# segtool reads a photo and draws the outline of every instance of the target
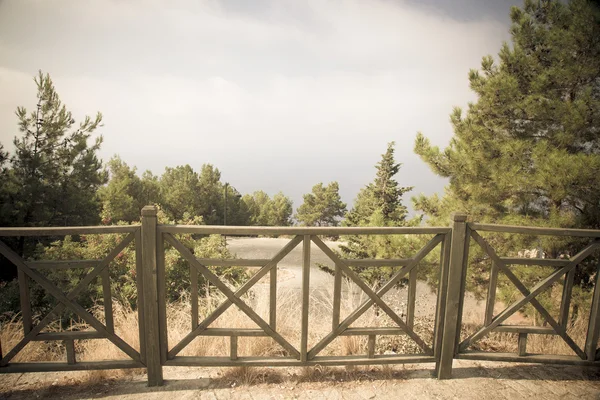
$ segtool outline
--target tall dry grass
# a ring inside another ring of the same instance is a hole
[[[302,308],[300,291],[280,288],[277,294],[277,331],[295,347],[299,347],[301,330],[300,319]],[[329,289],[311,291],[309,314],[309,348],[331,331],[333,292]],[[168,304],[167,317],[169,346],[173,346],[192,330],[190,297],[184,294],[179,301]],[[92,361],[112,359],[127,359],[126,355],[106,339],[76,340],[76,356],[78,361]],[[45,361],[66,361],[66,351],[61,341],[31,342],[14,358],[12,362]],[[115,333],[135,349],[139,349],[138,322],[137,312],[113,300]],[[229,337],[198,336],[179,354],[198,356],[229,356]],[[285,351],[270,337],[240,337],[238,345],[238,356],[285,356]],[[340,336],[318,355],[354,355],[367,353],[367,338],[363,336]],[[552,335],[529,335],[528,352],[550,354],[574,354],[560,337]],[[418,346],[407,336],[379,336],[377,340],[376,353],[420,353]],[[476,348],[489,351],[517,352],[517,335],[506,333],[493,333],[476,343]],[[256,328],[256,324],[235,306],[231,307],[209,327],[234,328]],[[268,322],[269,304],[268,284],[252,288],[242,299]],[[341,309],[341,320],[369,298],[352,284],[345,282],[342,290]],[[0,331],[0,339],[5,355],[23,336],[23,329],[18,316],[2,324]],[[264,378],[264,369],[256,368],[223,369],[223,375],[243,383],[254,383]],[[394,322],[384,313],[377,313],[371,308],[351,326],[365,327],[394,326]],[[217,308],[227,298],[213,290],[210,297],[199,299],[200,321]],[[433,338],[433,316],[416,316],[415,321],[415,331],[431,346]],[[570,326],[568,332],[581,347],[584,342],[587,328],[587,319],[583,312]],[[144,372],[140,370],[122,370],[118,371],[89,371],[86,379],[94,381]],[[462,337],[466,336],[477,330],[480,324],[466,320],[463,326]],[[404,306],[392,297],[385,299],[393,310],[399,311]],[[313,379],[318,369],[310,368],[301,373],[301,379]],[[99,305],[91,311],[99,320],[103,321],[103,306]],[[85,325],[72,323],[71,330],[92,329]],[[61,325],[58,321],[48,327],[48,331],[57,331]],[[331,369],[321,368],[328,374],[332,374]]]

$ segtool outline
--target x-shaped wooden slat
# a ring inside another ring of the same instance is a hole
[[[205,266],[201,264],[189,250],[169,233],[164,233],[164,239],[177,249],[184,258],[202,274],[226,296],[228,300],[223,303],[210,315],[206,318],[190,333],[168,352],[168,358],[172,359],[196,337],[233,304],[237,305],[239,309],[255,322],[265,333],[271,337],[292,355],[297,358],[301,357],[299,351],[286,340],[277,332],[244,302],[240,297],[246,292],[275,266],[282,259],[302,241],[302,237],[298,236],[293,239],[268,263],[264,266],[248,281],[234,293],[214,274]]]
[[[316,236],[312,236],[312,241],[354,282],[370,297],[354,311],[331,332],[318,342],[308,353],[308,359],[312,359],[332,341],[342,333],[356,320],[374,304],[376,304],[410,337],[421,347],[426,354],[432,355],[434,351],[380,298],[392,288],[407,274],[430,252],[443,240],[444,235],[436,235],[417,253],[410,263],[401,269],[381,288],[375,292],[341,259]]]
[[[21,257],[0,240],[0,252],[19,269],[35,281],[60,302],[18,343],[0,360],[0,366],[6,366],[10,361],[28,343],[38,335],[48,324],[52,322],[54,317],[66,308],[69,308],[128,355],[134,360],[140,362],[140,354],[115,334],[107,329],[104,325],[80,305],[73,301],[79,293],[89,285],[109,264],[134,238],[134,232],[127,236],[91,271],[87,274],[71,292],[66,295],[44,276],[33,270],[27,265]]]
[[[570,263],[566,266],[557,270],[534,286],[531,291],[527,289],[523,283],[516,277],[505,263],[500,258],[491,246],[480,234],[473,230],[470,235],[490,257],[500,270],[502,270],[509,279],[523,295],[522,298],[514,302],[493,318],[491,323],[483,327],[462,342],[459,347],[460,351],[464,351],[475,342],[490,332],[517,311],[528,302],[533,306],[552,327],[555,332],[566,342],[581,359],[586,360],[585,354],[566,332],[566,328],[560,325],[539,302],[536,297],[570,271],[578,264],[587,257],[592,254],[594,250],[600,246],[600,242],[593,242],[577,254],[569,259]]]

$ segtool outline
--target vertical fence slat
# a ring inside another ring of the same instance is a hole
[[[106,326],[109,332],[114,333],[114,322],[112,300],[112,295],[111,290],[110,279],[109,266],[106,266],[101,273],[102,286],[103,292],[104,310]]]
[[[417,271],[414,267],[409,273],[409,277],[407,307],[407,325],[412,329],[414,325],[414,317],[415,307],[416,293],[417,275]]]
[[[300,354],[301,361],[307,361],[308,343],[308,328],[309,306],[309,294],[310,272],[310,261],[311,239],[311,235],[304,235],[303,242],[303,256],[302,279],[302,312],[301,331]]]
[[[65,346],[66,350],[66,354],[67,362],[69,365],[73,365],[77,362],[76,361],[74,346],[74,340],[70,339],[72,340],[64,340],[63,342]]]
[[[269,302],[269,324],[272,329],[276,331],[277,309],[277,265],[274,265],[270,271],[269,292],[270,299]]]
[[[518,355],[521,356],[525,356],[527,353],[526,349],[527,345],[527,340],[528,334],[526,333],[521,332],[518,336]]]
[[[488,291],[486,300],[485,317],[484,324],[488,325],[492,322],[497,289],[498,271],[498,266],[491,260],[491,266],[489,282]]]
[[[451,377],[453,359],[457,341],[460,334],[460,309],[463,281],[463,270],[466,269],[466,261],[468,257],[465,251],[468,245],[467,236],[467,225],[466,221],[467,217],[465,214],[454,214],[453,219],[452,240],[451,245],[447,292],[442,342],[440,357],[440,365],[438,371],[438,379],[446,379]]]
[[[142,241],[141,228],[135,231],[136,270],[137,298],[139,336],[140,358],[142,363],[146,365],[146,352],[145,329],[144,293],[143,286],[143,274],[142,251]]]
[[[462,266],[460,267],[462,272],[460,279],[459,303],[458,307],[457,322],[457,332],[455,336],[455,355],[458,350],[460,341],[460,336],[462,323],[462,319],[464,308],[464,302],[466,290],[466,280],[468,264],[469,249],[471,236],[471,230],[468,224],[466,224],[465,231],[465,238],[462,245],[463,246],[462,253]]]
[[[436,360],[436,365],[435,370],[436,376],[439,370],[441,347],[445,313],[445,310],[447,291],[449,262],[450,260],[451,238],[451,234],[446,234],[442,243],[441,242],[440,257],[440,267],[438,285],[438,291],[436,307],[434,340],[434,356]]]
[[[333,303],[332,326],[332,331],[338,328],[340,321],[340,315],[341,295],[342,273],[339,264],[335,264],[334,279]]]
[[[198,270],[192,265],[189,266],[190,270],[191,294],[190,293],[191,301],[191,329],[193,330],[197,327],[199,323],[198,318],[199,320],[198,291]]]
[[[368,357],[370,358],[374,358],[375,354],[375,347],[376,339],[376,335],[369,335],[368,338]]]
[[[144,291],[145,310],[146,348],[146,361],[148,380],[148,386],[159,386],[163,383],[159,329],[159,318],[157,274],[157,208],[153,206],[145,206],[142,210],[142,248]],[[160,282],[163,286],[165,282]]]
[[[597,357],[597,347],[600,330],[600,264],[597,268],[595,286],[593,295],[592,306],[590,312],[589,322],[584,351],[585,351],[588,360],[595,360]]]
[[[566,329],[568,322],[568,317],[570,309],[571,298],[572,292],[575,273],[575,269],[571,269],[565,276],[563,287],[559,318],[558,319],[558,324]]]
[[[157,278],[158,286],[157,290],[158,296],[158,318],[159,328],[160,350],[160,360],[163,365],[167,359],[168,345],[167,323],[166,310],[167,296],[166,292],[165,259],[165,254],[164,239],[161,233],[157,232],[156,239],[156,252]]]
[[[230,358],[233,362],[234,361],[238,359],[238,336],[236,335],[231,335],[230,338]]]
[[[32,327],[32,318],[30,296],[29,283],[29,279],[27,275],[18,267],[18,277],[20,300],[21,310],[21,314],[23,326],[24,335],[26,335],[31,331]]]

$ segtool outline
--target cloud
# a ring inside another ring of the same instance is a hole
[[[482,55],[494,54],[508,35],[505,23],[486,14],[480,18],[460,19],[444,11],[400,1],[283,1],[231,2],[229,1],[64,2],[63,8],[47,2],[3,2],[0,9],[0,143],[9,143],[16,132],[15,106],[35,104],[35,89],[31,78],[39,68],[51,73],[61,97],[78,119],[101,110],[105,117],[103,156],[105,160],[117,152],[127,163],[159,173],[168,165],[213,163],[222,170],[224,178],[243,191],[262,189],[288,192],[298,204],[303,194],[319,181],[339,180],[345,200],[351,202],[359,188],[373,179],[375,164],[389,141],[396,140],[398,161],[405,163],[399,178],[403,185],[416,185],[416,192],[441,191],[444,181],[435,177],[411,151],[416,130],[421,130],[437,144],[445,146],[452,134],[448,116],[454,105],[464,106],[475,97],[468,89],[467,71],[478,66]]]

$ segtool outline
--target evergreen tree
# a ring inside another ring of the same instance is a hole
[[[292,204],[291,199],[280,192],[271,199],[268,194],[263,191],[255,191],[252,195],[247,194],[242,197],[242,201],[245,203],[249,216],[248,222],[250,225],[263,226],[291,226]]]
[[[312,188],[312,193],[308,193],[303,196],[304,202],[297,210],[296,218],[302,225],[309,226],[338,226],[341,218],[346,211],[346,204],[342,202],[339,193],[339,184],[334,181],[325,186],[321,182]]]
[[[20,134],[14,138],[15,153],[10,157],[7,170],[3,175],[3,183],[0,189],[2,202],[0,225],[7,226],[39,226],[92,225],[99,222],[100,203],[96,193],[98,188],[106,182],[107,176],[97,155],[102,142],[102,136],[97,136],[90,145],[88,141],[96,129],[101,125],[102,116],[99,112],[95,118],[85,117],[83,121],[77,125],[72,114],[60,100],[50,76],[40,72],[34,80],[37,86],[37,104],[35,110],[29,113],[25,107],[18,107],[16,112]],[[19,253],[28,256],[33,250],[33,243],[21,238],[16,246]],[[15,268],[8,267],[3,270],[3,279],[15,274]]]
[[[401,164],[395,162],[394,151],[395,142],[391,142],[376,167],[377,172],[374,181],[360,190],[352,210],[347,213],[344,225],[349,226],[401,226],[406,224],[407,209],[402,202],[402,196],[413,187],[401,187],[393,177],[399,172]],[[403,242],[404,238],[382,235],[366,236],[362,235],[345,236],[345,244],[339,246],[344,258],[402,258],[406,256],[403,252],[410,247]],[[351,268],[364,280],[373,286],[378,287],[389,279],[394,272],[394,268],[388,267],[373,268],[353,267]]]
[[[513,7],[510,13],[512,44],[503,44],[496,61],[490,55],[483,58],[480,71],[471,70],[469,74],[470,87],[478,96],[477,102],[470,104],[465,115],[458,107],[450,116],[455,135],[447,148],[442,151],[419,133],[415,145],[415,152],[439,175],[450,179],[443,198],[420,196],[415,199],[415,208],[425,213],[433,224],[447,224],[451,211],[465,211],[475,221],[575,228],[600,228],[600,100],[600,9],[586,0],[573,0],[566,4],[556,1],[526,1],[522,9]],[[540,238],[533,243],[520,236],[496,238],[496,245],[507,251],[539,246],[551,257],[572,254],[582,245],[579,240]],[[588,287],[596,264],[587,261],[578,267],[576,282],[582,289]],[[474,286],[478,278],[472,275],[469,282]]]

